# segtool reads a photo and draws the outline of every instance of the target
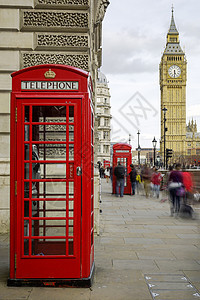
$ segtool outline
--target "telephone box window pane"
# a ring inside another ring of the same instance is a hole
[[[40,237],[44,236],[51,237],[66,236],[66,220],[34,220],[32,224],[33,229],[34,228],[33,232],[33,236],[40,236]]]
[[[32,255],[38,256],[57,255],[66,255],[66,240],[64,239],[56,239],[58,240],[52,239],[33,239],[32,242]]]
[[[74,212],[73,211],[69,211],[69,217],[72,218],[74,217]]]
[[[30,109],[29,106],[25,106],[25,122],[29,122],[30,119],[29,114]]]
[[[74,146],[75,145],[71,144],[69,146],[69,161],[75,160],[74,159]]]
[[[25,163],[24,166],[24,179],[29,179],[29,163]]]
[[[39,156],[40,160],[66,160],[66,145],[64,144],[39,144]]]
[[[24,201],[24,217],[29,217],[29,201]]]
[[[29,236],[29,220],[24,220],[24,236]]]
[[[30,145],[26,144],[24,146],[24,160],[29,160],[29,146]]]
[[[74,126],[73,125],[69,125],[69,142],[73,142],[74,140]]]
[[[73,220],[69,220],[68,223],[68,232],[69,236],[73,236],[74,230],[74,221]]]
[[[47,201],[37,201],[38,211],[38,216],[41,217],[66,217],[66,201],[49,201],[45,200]]]
[[[24,139],[25,141],[29,141],[29,125],[25,125],[24,128]]]
[[[33,122],[66,122],[66,106],[33,106],[32,109],[32,118]]]
[[[69,198],[74,198],[74,182],[69,182]]]
[[[62,163],[57,164],[53,163],[55,164],[45,163],[47,164],[41,163],[40,166],[40,173],[41,179],[53,179],[66,178],[66,164],[60,164]]]
[[[33,217],[37,217],[39,212],[38,209],[39,204],[38,201],[32,201],[32,215]]]
[[[69,210],[72,211],[74,210],[74,201],[69,201]]]
[[[33,125],[32,128],[32,140],[35,141],[66,141],[66,125]]]
[[[24,254],[25,256],[29,255],[29,240],[28,239],[24,239]]]
[[[29,198],[29,189],[30,183],[28,182],[24,182],[24,198]]]
[[[72,123],[74,122],[74,106],[69,106],[69,122]]]
[[[39,213],[39,217],[66,217],[66,211],[61,209],[60,210],[58,209],[53,210],[53,209],[51,210],[40,210]]]
[[[66,201],[59,201],[55,200],[51,201],[46,200],[44,201],[37,201],[38,203],[39,210],[55,210],[55,217],[57,216],[56,211],[57,210],[61,210],[59,209],[66,210]]]
[[[42,198],[65,198],[66,196],[66,182],[39,182],[39,195],[40,199],[42,195]]]
[[[69,239],[68,242],[68,253],[69,255],[73,255],[74,253],[74,248],[73,250],[74,246],[74,242],[73,239]]]

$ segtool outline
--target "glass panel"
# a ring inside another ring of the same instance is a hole
[[[61,236],[66,236],[66,220],[34,220],[32,223],[32,227],[34,228],[33,232],[33,236],[47,236],[52,237],[52,236],[56,237]]]
[[[29,160],[29,146],[30,145],[26,144],[24,146],[24,160]]]
[[[47,198],[65,198],[66,196],[66,182],[39,182],[39,193],[38,197]]]
[[[55,164],[45,163],[47,164],[41,163],[40,166],[40,175],[42,179],[53,179],[66,178],[66,164]]]
[[[24,217],[29,217],[29,201],[24,201]]]
[[[24,239],[24,255],[29,255],[29,240],[28,239]]]
[[[74,201],[69,201],[69,210],[73,211],[74,209]]]
[[[74,217],[74,212],[70,210],[69,213],[69,217],[72,218]]]
[[[32,118],[33,122],[66,122],[66,106],[33,106],[32,109]]]
[[[74,253],[74,248],[73,250],[74,246],[74,242],[73,239],[69,239],[68,242],[68,255],[73,255]]]
[[[66,160],[66,145],[64,144],[39,144],[39,154],[40,160]]]
[[[58,209],[53,210],[49,210],[45,209],[46,210],[40,210],[39,213],[39,217],[66,217],[66,210]]]
[[[69,122],[73,123],[74,121],[74,106],[69,106]]]
[[[29,125],[25,125],[24,128],[24,139],[25,141],[29,141]]]
[[[33,125],[32,128],[32,140],[35,141],[66,141],[66,125]]]
[[[29,163],[25,163],[24,166],[24,179],[29,179]]]
[[[73,144],[69,144],[69,161],[74,160],[74,145]]]
[[[66,240],[64,239],[56,239],[58,240],[52,239],[33,239],[32,242],[32,255],[40,256],[53,255],[66,255]]]
[[[29,220],[24,220],[24,236],[29,236]]]
[[[24,182],[24,198],[29,198],[29,182]]]
[[[69,142],[73,142],[74,140],[74,126],[73,125],[69,125]]]
[[[74,221],[73,220],[69,220],[68,224],[69,222],[68,232],[69,236],[73,236],[74,232]]]
[[[69,198],[74,198],[74,182],[69,182]]]
[[[29,114],[30,109],[29,106],[25,106],[25,122],[29,122],[30,119]]]

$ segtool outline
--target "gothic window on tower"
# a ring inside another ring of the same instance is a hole
[[[200,153],[200,149],[196,149],[196,155],[199,155]]]

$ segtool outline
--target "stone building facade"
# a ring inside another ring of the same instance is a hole
[[[97,161],[99,161],[103,164],[104,160],[110,161],[110,143],[111,137],[110,139],[111,129],[111,113],[110,108],[111,110],[110,101],[110,94],[108,84],[106,77],[103,73],[99,72],[98,71],[97,88],[97,97],[96,106],[97,128],[98,142],[97,157]]]
[[[161,59],[160,66],[160,80],[161,102],[161,142],[160,147],[162,159],[164,156],[164,114],[163,109],[166,108],[167,109],[166,116],[166,129],[167,127],[166,136],[166,148],[172,149],[175,153],[179,153],[179,155],[186,155],[186,90],[187,68],[186,70],[187,63],[186,59],[185,54],[180,45],[179,38],[179,33],[176,27],[174,19],[173,10],[172,8],[172,14],[170,27],[167,36],[167,41],[165,49]]]
[[[164,116],[163,109],[167,108],[166,115],[166,148],[173,149],[173,155],[169,162],[170,164],[178,162],[189,165],[199,161],[200,164],[200,132],[197,132],[197,126],[196,121],[191,120],[186,126],[186,92],[187,70],[187,63],[185,54],[180,45],[179,38],[179,33],[176,27],[174,19],[173,8],[170,27],[167,36],[167,41],[165,49],[160,62],[160,79],[161,101],[161,140],[160,149],[162,160],[164,156]]]
[[[93,100],[95,104],[96,90],[97,69],[101,67],[101,61],[102,49],[101,45],[102,33],[102,23],[109,1],[107,0],[4,0],[0,0],[0,105],[0,191],[1,195],[0,208],[0,232],[7,231],[9,226],[9,168],[10,156],[9,158],[10,111],[11,73],[26,67],[48,63],[70,65],[90,72],[92,76],[94,92],[94,96]]]

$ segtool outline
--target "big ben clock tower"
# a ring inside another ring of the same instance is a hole
[[[179,33],[175,25],[173,9],[172,7],[172,13],[171,22],[169,30],[167,34],[167,41],[165,49],[161,59],[160,66],[160,79],[161,101],[161,142],[160,144],[161,156],[164,160],[164,138],[165,140],[165,149],[168,148],[173,150],[173,156],[176,160],[182,156],[186,153],[186,87],[186,67],[187,63],[186,61],[185,54],[181,48],[179,41]],[[166,121],[165,128],[167,128],[164,136],[164,113],[163,109],[165,109]]]

